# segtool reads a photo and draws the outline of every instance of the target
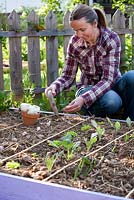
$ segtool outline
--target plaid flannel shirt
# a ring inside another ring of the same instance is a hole
[[[69,43],[67,51],[66,62],[62,75],[58,78],[51,84],[56,84],[56,92],[57,94],[65,89],[69,88],[75,81],[77,72],[79,66],[81,72],[80,81],[76,84],[78,89],[83,86],[93,85],[92,89],[85,93],[81,95],[84,99],[85,106],[88,108],[100,97],[106,93],[107,91],[111,89],[115,82],[121,75],[120,70],[119,72],[120,56],[121,46],[119,36],[114,32],[107,28],[100,30],[100,35],[97,40],[96,44],[91,47],[82,39],[77,37],[76,35],[72,36]]]

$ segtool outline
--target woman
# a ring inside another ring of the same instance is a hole
[[[107,28],[105,16],[101,10],[97,9],[93,9],[88,6],[84,4],[79,4],[74,10],[71,14],[70,19],[70,25],[75,32],[75,33],[70,40],[68,47],[65,67],[64,67],[62,75],[53,82],[50,86],[46,88],[45,93],[48,97],[48,91],[51,90],[53,95],[55,96],[62,91],[70,87],[74,83],[78,69],[80,66],[81,73],[80,80],[77,84],[78,90],[76,94],[76,98],[68,105],[62,110],[65,112],[77,112],[84,109],[85,114],[88,113],[94,114],[96,116],[106,117],[105,116],[117,113],[124,106],[124,118],[130,117],[134,121],[134,97],[133,93],[134,89],[134,71],[130,71],[121,76],[120,70],[119,70],[121,46],[119,36],[114,32]]]

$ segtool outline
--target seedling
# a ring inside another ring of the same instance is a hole
[[[126,134],[124,138],[124,140],[126,143],[129,139],[134,138],[134,134],[133,133],[130,135]]]
[[[20,163],[19,162],[11,161],[9,162],[7,162],[6,165],[9,169],[15,169],[20,168]]]
[[[105,129],[100,127],[101,126],[97,126],[96,131],[98,133],[98,137],[100,141],[101,139],[101,138],[104,134],[105,133]]]
[[[126,120],[126,122],[129,128],[131,128],[131,119],[128,117]]]
[[[36,152],[35,152],[31,154],[33,155],[32,156],[35,158],[39,157],[38,156]]]
[[[76,179],[82,172],[83,170],[84,172],[84,174],[86,177],[91,170],[91,162],[87,157],[83,157],[76,169],[74,175],[74,177],[75,181]]]
[[[69,160],[72,158],[73,158],[74,154],[74,153],[78,148],[80,145],[80,141],[74,142],[72,140],[73,137],[77,136],[77,133],[73,131],[69,131],[71,132],[66,132],[68,133],[59,140],[50,141],[49,139],[48,143],[49,141],[49,145],[54,146],[52,147],[60,148],[64,149],[64,153],[66,154],[66,159]]]
[[[101,138],[104,134],[105,133],[105,129],[100,127],[95,120],[91,120],[92,127],[93,126],[96,130],[97,134],[99,138],[100,141],[101,139]]]
[[[106,117],[107,120],[111,127],[114,127],[113,123],[111,122],[110,118]]]
[[[127,142],[131,137],[131,136],[127,134],[126,136],[125,134],[124,141]]]
[[[51,172],[52,169],[55,163],[57,158],[58,158],[58,153],[55,154],[51,156],[49,155],[51,154],[47,153],[45,159],[45,163],[49,172]]]
[[[91,127],[90,125],[84,125],[81,127],[81,131],[87,131],[92,128]]]
[[[91,123],[94,128],[97,128],[98,125],[96,121],[91,119]]]
[[[121,125],[120,122],[117,121],[117,123],[116,121],[114,126],[115,126],[116,133],[117,132],[121,129]]]
[[[94,137],[90,138],[90,140],[85,139],[87,138],[83,139],[85,140],[86,147],[88,152],[91,148],[92,148],[93,144],[97,142],[97,137]]]

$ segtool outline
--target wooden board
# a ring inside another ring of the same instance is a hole
[[[0,173],[0,200],[76,200],[74,199],[81,200],[125,200],[126,198],[110,195],[94,192],[87,191],[69,187],[61,185],[38,181],[32,179],[15,176],[2,173]]]

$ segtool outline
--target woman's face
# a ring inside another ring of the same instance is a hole
[[[75,32],[78,37],[83,39],[85,41],[90,43],[88,44],[93,44],[95,41],[96,31],[98,28],[97,29],[97,24],[96,20],[93,24],[87,23],[85,18],[80,18],[82,19],[70,21],[70,25]]]

